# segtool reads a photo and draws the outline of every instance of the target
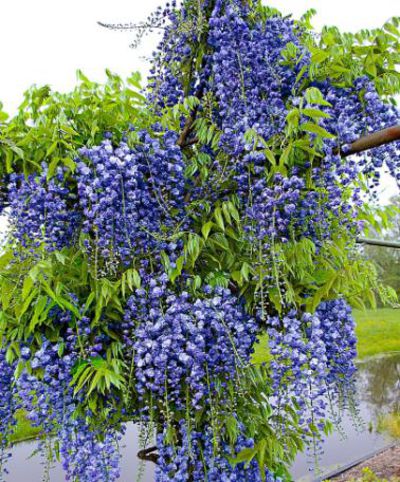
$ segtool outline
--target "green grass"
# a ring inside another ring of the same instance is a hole
[[[254,364],[268,363],[270,359],[270,356],[268,348],[268,340],[267,335],[263,335],[259,337],[259,341],[255,346],[255,351],[252,358]]]
[[[400,413],[394,412],[395,413],[386,414],[381,417],[378,423],[378,427],[377,428],[379,432],[385,432],[390,434],[392,438],[400,439]]]
[[[356,331],[358,340],[358,358],[361,359],[375,355],[393,352],[400,352],[400,309],[380,309],[376,310],[371,310],[363,311],[355,310],[354,313],[357,325]],[[254,363],[258,364],[269,361],[269,354],[267,346],[267,336],[260,337],[260,342],[256,345],[253,357]]]
[[[354,312],[357,324],[356,330],[358,339],[358,355],[360,359],[375,355],[392,352],[400,352],[400,309],[379,309],[374,311],[370,310],[365,312],[357,310]]]

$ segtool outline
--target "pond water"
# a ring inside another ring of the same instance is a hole
[[[400,409],[400,355],[393,355],[372,358],[359,363],[356,384],[358,403],[358,416],[345,413],[342,418],[340,432],[336,431],[327,438],[323,448],[324,452],[319,460],[319,471],[325,474],[361,458],[392,443],[391,438],[386,434],[377,432],[376,427],[379,417],[386,413],[390,413]],[[310,472],[309,466],[313,464],[309,456],[300,453],[292,468],[292,473],[295,481],[311,481],[318,480],[317,474]]]
[[[389,444],[391,440],[387,435],[377,433],[375,429],[377,420],[382,413],[393,411],[400,408],[400,355],[394,355],[375,358],[360,363],[357,378],[357,391],[359,398],[359,421],[355,420],[353,416],[345,414],[342,419],[341,428],[341,434],[337,432],[328,437],[324,446],[324,453],[320,460],[320,469],[325,473],[337,467],[353,461]],[[8,465],[10,473],[6,478],[6,482],[41,482],[43,471],[42,460],[38,454],[32,455],[36,447],[35,442],[20,444],[14,448],[12,457]],[[125,444],[122,448],[122,469],[121,482],[136,482],[141,470],[143,470],[142,482],[154,482],[154,468],[152,464],[145,464],[142,468],[135,454],[139,451],[138,442],[138,429],[132,424],[128,428],[125,440]],[[292,468],[293,478],[297,481],[312,481],[316,479],[316,475],[310,474],[309,469],[310,462],[308,455],[300,454]],[[56,465],[50,472],[50,482],[63,482],[65,478],[60,466]]]

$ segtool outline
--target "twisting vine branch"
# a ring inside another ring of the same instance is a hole
[[[184,148],[196,143],[198,140],[188,141],[187,140],[191,133],[192,132],[199,108],[199,105],[196,105],[189,116],[186,120],[184,127],[178,139],[177,144],[179,147]],[[204,84],[197,90],[194,96],[201,100],[204,94]]]

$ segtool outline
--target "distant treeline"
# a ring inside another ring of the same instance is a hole
[[[366,256],[374,261],[378,267],[382,279],[384,283],[394,288],[397,292],[400,299],[400,249],[395,249],[372,246],[366,246],[365,249]],[[389,240],[400,241],[400,197],[396,197],[392,199],[392,205],[399,211],[394,216],[392,220],[392,227],[386,232],[384,237]]]

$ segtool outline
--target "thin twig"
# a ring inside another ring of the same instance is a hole
[[[165,30],[165,27],[157,25],[153,25],[146,23],[141,23],[137,24],[131,23],[120,23],[114,24],[106,23],[99,21],[98,20],[97,24],[102,27],[111,30],[126,30],[130,31],[135,30]]]

